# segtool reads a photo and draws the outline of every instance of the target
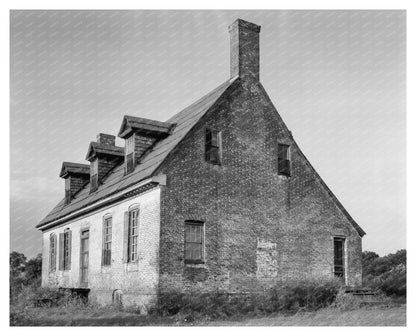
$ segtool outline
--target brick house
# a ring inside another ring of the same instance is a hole
[[[65,180],[65,197],[36,227],[43,232],[42,286],[90,289],[89,295],[103,304],[119,301],[126,305],[147,306],[153,304],[159,293],[172,290],[191,291],[210,291],[221,290],[235,293],[260,290],[278,282],[307,279],[323,280],[338,276],[349,286],[361,286],[361,239],[365,233],[351,217],[323,181],[300,150],[259,80],[259,42],[260,26],[238,19],[229,28],[231,39],[231,74],[230,79],[165,122],[129,116],[123,118],[118,136],[125,140],[125,148],[115,146],[115,135],[100,134],[89,146],[86,158],[90,164],[64,162],[60,174]]]

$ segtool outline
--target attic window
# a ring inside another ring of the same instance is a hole
[[[125,159],[126,164],[125,169],[127,174],[131,173],[134,169],[134,134],[133,134],[128,138],[126,140],[126,161]]]
[[[98,159],[95,159],[91,164],[91,190],[89,191],[93,192],[97,190],[98,188]]]
[[[290,154],[290,146],[285,144],[278,144],[278,174],[280,175],[289,176],[291,175]]]
[[[221,132],[209,129],[206,129],[205,136],[205,160],[210,163],[217,165],[221,165],[221,154],[222,156],[221,149],[222,136]]]

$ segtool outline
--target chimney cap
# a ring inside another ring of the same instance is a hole
[[[229,31],[237,27],[239,27],[247,29],[260,34],[261,26],[238,18],[228,27]]]

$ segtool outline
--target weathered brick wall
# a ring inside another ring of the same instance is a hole
[[[256,290],[277,282],[301,279],[329,279],[333,277],[333,237],[340,235],[346,237],[346,281],[348,285],[359,285],[361,281],[361,239],[356,231],[334,203],[312,172],[294,145],[291,149],[292,176],[288,178],[277,174],[277,145],[280,141],[293,146],[293,141],[258,81],[244,80],[227,100],[222,102],[205,116],[169,158],[161,171],[167,175],[167,186],[162,189],[161,212],[160,290],[165,291],[174,288],[185,290],[197,289],[204,290],[222,289],[233,292]],[[195,266],[184,264],[184,221],[192,219],[205,221],[206,243],[206,264]],[[205,126],[222,131],[223,147],[223,161],[221,166],[215,166],[204,161]]]
[[[158,288],[159,249],[160,221],[160,188],[155,188],[140,195],[77,220],[47,231],[43,232],[43,258],[42,281],[43,286],[52,287],[80,287],[80,231],[85,228],[89,228],[90,233],[89,266],[88,286],[91,290],[90,297],[102,304],[108,304],[112,302],[113,291],[119,289],[123,294],[123,304],[128,305],[147,305],[155,300]],[[67,271],[60,271],[57,260],[57,272],[49,273],[49,239],[51,232],[56,233],[58,237],[66,228],[70,228],[72,232],[72,238],[71,269]],[[128,264],[123,262],[123,246],[124,214],[132,206],[139,204],[139,255],[138,262]],[[103,217],[109,214],[113,217],[112,246],[112,266],[101,266],[102,254]]]

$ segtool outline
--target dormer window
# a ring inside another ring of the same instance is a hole
[[[170,123],[162,122],[149,119],[141,118],[130,116],[124,116],[118,136],[125,140],[125,174],[128,174],[134,171],[135,167],[152,149],[161,139],[164,139],[170,135],[175,125]]]
[[[205,136],[205,159],[206,161],[215,165],[221,165],[221,155],[222,157],[221,149],[221,145],[222,139],[221,132],[209,129],[206,129]]]
[[[70,178],[66,178],[65,181],[65,204],[69,204],[71,200],[71,182]]]
[[[98,159],[95,159],[95,160],[91,162],[91,192],[93,192],[97,190],[98,188]]]
[[[63,162],[60,174],[59,176],[65,179],[65,197],[64,204],[68,205],[74,197],[90,180],[90,166],[88,165],[70,162]]]
[[[125,164],[126,164],[125,168],[126,174],[127,174],[131,173],[134,169],[134,134],[131,135],[131,136],[126,139],[125,147],[126,155]]]

